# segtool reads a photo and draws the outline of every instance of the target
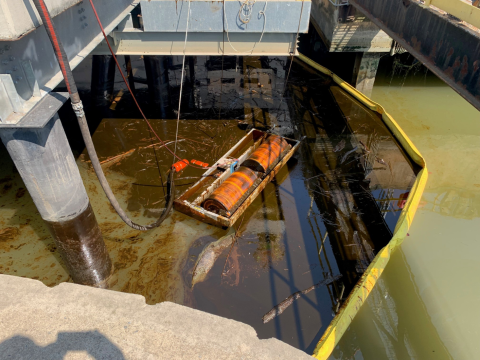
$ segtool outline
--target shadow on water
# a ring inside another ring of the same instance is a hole
[[[250,206],[234,227],[241,227],[237,241],[217,259],[204,282],[191,286],[193,267],[204,247],[227,232],[200,222],[174,211],[161,227],[147,232],[140,232],[129,228],[119,220],[103,194],[92,170],[87,154],[67,112],[61,116],[73,148],[78,152],[77,162],[115,267],[112,289],[144,295],[149,305],[168,300],[253,325],[260,338],[275,337],[310,353],[338,309],[377,252],[388,242],[418,170],[377,115],[364,107],[327,78],[295,60],[289,79],[285,85],[289,62],[288,58],[250,57],[196,57],[188,59],[176,153],[183,158],[199,160],[211,164],[241,139],[253,127],[294,138],[306,137],[300,149]],[[117,74],[113,103],[108,102],[108,111],[90,106],[86,112],[92,123],[93,140],[106,175],[121,204],[137,223],[149,223],[159,216],[165,203],[165,178],[173,160],[139,117]],[[145,85],[138,83],[137,95],[156,132],[173,148],[176,134],[176,121],[158,119],[161,112]],[[338,279],[303,295],[281,314],[265,325],[262,316],[291,294],[334,276]],[[167,58],[169,109],[177,109],[181,74],[181,56]],[[177,196],[200,177],[204,171],[189,167],[175,176]],[[142,57],[132,57],[136,76],[146,76]],[[91,67],[78,67],[74,76],[84,79],[90,77]],[[55,272],[42,280],[50,285],[57,283],[54,275],[62,272],[54,266]],[[15,257],[14,250],[6,248],[7,257]],[[88,103],[88,84],[82,95]],[[11,274],[14,266],[0,271]],[[113,114],[107,118],[100,118],[109,111]],[[168,117],[177,118],[174,111]]]

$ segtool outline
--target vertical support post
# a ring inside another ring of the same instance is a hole
[[[93,105],[97,107],[105,107],[109,106],[113,98],[114,83],[116,67],[115,61],[111,55],[93,55],[92,64],[91,87],[91,93]]]
[[[62,125],[58,115],[54,115],[43,128],[1,128],[0,136],[16,166],[41,216],[44,220],[52,235],[68,270],[75,283],[99,287],[107,287],[106,282],[112,272],[112,265],[100,230],[91,206]]]
[[[168,73],[167,56],[144,56],[144,61],[147,79],[148,88],[151,98],[152,103],[154,104],[160,112],[161,117],[165,119],[170,112],[170,105],[169,84]]]
[[[354,78],[352,82],[356,89],[358,90],[368,97],[371,96],[374,83],[379,63],[382,53],[370,53],[358,53],[355,62],[355,68],[357,68],[357,71],[354,70]],[[357,73],[355,76],[355,71]]]
[[[190,108],[194,108],[196,106],[195,95],[195,69],[196,57],[192,56],[188,57],[189,77],[191,89],[191,96],[189,104]]]
[[[135,83],[132,70],[132,67],[130,55],[125,55],[124,57],[127,73],[128,80],[130,89],[131,89],[135,96],[136,89],[135,88]]]

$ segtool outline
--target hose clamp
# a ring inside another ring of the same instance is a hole
[[[78,118],[85,117],[85,114],[83,109],[83,105],[82,101],[77,102],[79,103],[72,103],[72,107],[77,117]]]

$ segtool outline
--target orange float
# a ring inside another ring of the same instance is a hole
[[[173,168],[175,169],[177,173],[184,169],[189,163],[190,162],[186,159],[184,159],[182,160],[177,162],[172,165],[172,170]]]

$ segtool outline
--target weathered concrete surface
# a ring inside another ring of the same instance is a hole
[[[14,40],[18,38],[41,25],[41,20],[36,10],[32,0],[20,1],[0,0],[0,40]],[[81,0],[46,0],[45,2],[52,16],[53,17],[59,14],[69,8],[81,2]]]
[[[146,305],[142,296],[99,289],[67,283],[63,283],[53,288],[48,288],[39,281],[0,274],[0,286],[2,293],[0,300],[0,359],[8,359],[152,359],[312,359],[308,355],[276,339],[259,340],[253,328],[241,323],[168,302],[164,302],[153,306]]]
[[[375,24],[364,15],[351,6],[346,6],[336,7],[328,0],[312,0],[311,19],[313,25],[330,52],[389,52],[392,45],[392,39]]]
[[[351,82],[354,84],[356,89],[358,90],[368,97],[371,97],[377,71],[382,53],[358,53],[355,65],[354,73],[354,77]]]
[[[480,34],[466,26],[452,19],[446,14],[442,14],[431,8],[424,6],[419,2],[408,0],[351,0],[350,4],[354,6],[416,58],[475,107],[480,111]]]

